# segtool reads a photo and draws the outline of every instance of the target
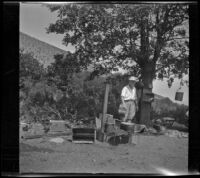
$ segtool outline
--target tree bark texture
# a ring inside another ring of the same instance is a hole
[[[151,108],[152,110],[151,103],[153,83],[154,69],[155,68],[153,64],[153,63],[148,62],[150,63],[146,63],[142,71],[142,79],[144,86],[141,99],[140,106],[140,116],[139,123],[147,126],[151,126],[152,125],[151,122],[150,117],[151,119]]]

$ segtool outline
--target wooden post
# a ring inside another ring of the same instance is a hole
[[[101,122],[101,131],[103,134],[104,130],[104,122],[107,112],[108,99],[109,89],[109,85],[110,84],[106,83],[106,88],[104,98],[103,112],[103,116]]]

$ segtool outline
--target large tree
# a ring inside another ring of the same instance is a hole
[[[54,24],[50,24],[46,31],[50,33],[64,34],[63,44],[67,45],[71,43],[75,48],[74,56],[81,65],[84,64],[85,70],[89,66],[94,68],[93,75],[107,74],[113,71],[117,71],[119,67],[126,70],[128,74],[139,76],[144,85],[144,95],[152,91],[153,85],[153,79],[157,78],[161,79],[168,78],[168,85],[171,86],[174,77],[182,78],[183,74],[187,74],[189,66],[188,53],[188,36],[187,29],[183,28],[188,24],[188,6],[183,4],[70,4],[64,5],[47,5],[52,12],[56,11],[58,14],[58,19]],[[142,117],[141,122],[149,125],[150,102],[142,105],[142,112],[147,114]]]

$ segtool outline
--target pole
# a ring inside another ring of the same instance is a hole
[[[141,89],[141,96],[140,100],[140,104],[139,108],[140,106],[139,111],[140,109],[139,116],[139,122],[137,123],[141,124],[141,122],[142,118],[141,120],[142,115],[142,111],[143,97],[143,86]]]
[[[110,84],[106,83],[106,88],[104,98],[103,112],[103,116],[101,122],[101,131],[103,134],[104,130],[104,123],[107,112],[108,99],[109,89],[109,85]]]

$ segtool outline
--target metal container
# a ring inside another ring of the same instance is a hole
[[[183,99],[183,94],[185,93],[178,91],[180,92],[176,92],[175,96],[175,100],[180,101],[184,100]]]
[[[134,133],[134,129],[135,125],[134,123],[122,122],[121,121],[120,129],[127,131],[128,133],[131,132],[129,133]]]
[[[134,131],[135,124],[134,123],[122,122],[120,128],[120,129],[124,130],[128,132],[129,142],[128,140],[129,144],[135,143],[136,144],[135,138]]]

